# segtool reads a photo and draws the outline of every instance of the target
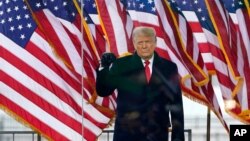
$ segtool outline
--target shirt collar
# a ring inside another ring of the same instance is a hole
[[[148,60],[150,63],[149,65],[152,66],[154,58],[154,53],[151,58]],[[143,59],[141,59],[144,66],[145,66],[145,62],[144,64],[145,60]]]

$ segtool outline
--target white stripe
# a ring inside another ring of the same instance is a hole
[[[94,117],[93,118],[99,122],[104,123],[110,122],[109,121],[109,119],[98,111],[96,108],[89,104],[88,103],[87,101],[81,97],[81,94],[80,94],[71,87],[59,76],[54,72],[51,70],[39,60],[30,54],[22,48],[18,46],[10,40],[1,34],[0,35],[0,39],[3,39],[5,42],[5,46],[1,45],[5,48],[11,52],[17,57],[25,62],[29,62],[29,65],[39,72],[40,73],[66,92],[70,94],[70,96],[77,102],[80,107],[84,106],[86,113],[87,113],[92,116],[94,115]],[[40,44],[38,45],[43,45],[40,41]],[[82,98],[83,99],[83,103],[82,100]]]
[[[129,39],[131,38],[133,29],[133,22],[129,15],[127,15],[126,26],[126,32]]]
[[[159,26],[159,24],[158,17],[156,15],[143,12],[131,10],[128,10],[129,13],[132,19],[132,20],[137,21],[142,23],[146,23],[152,25]]]
[[[204,63],[213,63],[213,58],[212,60],[213,57],[211,53],[201,53]]]
[[[242,110],[248,110],[248,101],[247,88],[246,83],[244,80],[243,86],[240,92],[237,96],[239,100]]]
[[[184,19],[182,16],[179,16],[179,20],[183,20],[183,21],[180,21],[179,24],[180,37],[182,40],[183,44],[186,49],[188,42],[187,38],[188,36],[186,25],[186,21],[184,21]]]
[[[31,102],[27,99],[6,85],[4,83],[0,82],[0,90],[1,94],[8,98],[11,101],[15,103],[24,109],[26,109],[26,113],[27,112],[34,116],[42,122],[53,129],[58,132],[64,136],[69,139],[79,140],[83,139],[82,138],[81,134],[78,133],[73,130],[52,116],[36,105]]]
[[[128,52],[128,47],[127,43],[126,34],[124,29],[125,29],[121,18],[119,14],[119,13],[116,8],[117,8],[116,3],[115,1],[105,1],[106,6],[111,20],[112,26],[114,30],[113,30],[115,35],[116,47],[118,51],[119,56],[120,55],[125,53]]]
[[[237,64],[237,69],[242,76],[244,76],[244,68],[241,66],[244,66],[244,58],[241,56],[243,56],[243,52],[241,47],[240,46],[240,41],[241,40],[237,39],[237,45],[235,46],[237,46],[236,50],[237,48],[236,54],[237,52],[237,62],[236,66]],[[239,38],[239,35],[237,35],[237,38]]]
[[[198,33],[199,32],[194,32],[193,34],[195,38],[198,43],[207,43],[208,42],[205,34],[200,32]]]
[[[192,57],[195,62],[198,62],[199,56],[199,54],[203,54],[199,52],[201,51],[200,50],[197,42],[194,37],[193,39],[193,53]],[[211,56],[211,58],[212,58],[212,57]]]
[[[225,86],[220,83],[220,87],[222,92],[223,98],[225,100],[232,100],[233,99],[232,94],[231,88],[230,90],[229,88]]]
[[[210,44],[214,44],[213,45],[221,50],[220,47],[218,40],[218,37],[214,34],[212,33],[208,30],[204,28],[202,28],[204,33],[205,33],[207,40]]]
[[[92,34],[91,34],[95,39],[96,40],[97,39],[96,34],[97,30],[96,32],[96,26],[93,24],[88,24],[89,29]]]
[[[94,135],[98,136],[102,133],[102,129],[101,129],[87,119],[85,118],[83,118],[83,124],[84,128],[89,129]],[[88,136],[87,134],[86,136]]]
[[[224,92],[220,91],[223,89],[220,87],[220,85],[218,81],[217,76],[213,75],[211,81],[212,79],[213,88],[216,94],[213,96],[216,97],[217,100],[219,105],[218,104],[219,108],[223,111],[221,111],[222,115],[221,116],[223,117],[228,116],[228,113],[225,112],[225,102],[224,104],[225,100],[224,102],[225,99],[223,99],[223,95],[222,93]]]
[[[234,13],[229,13],[230,16],[234,24],[238,24],[238,20],[236,14]]]
[[[157,40],[157,46],[156,44],[157,47],[162,49],[163,50],[167,51],[167,47],[168,47],[165,42],[163,38],[157,37],[156,36]]]
[[[97,14],[89,14],[90,17],[94,24],[99,25],[100,25],[100,23],[99,18]]]
[[[55,19],[54,15],[52,15],[50,11],[46,10],[44,10],[45,15],[46,15],[48,20],[55,31],[57,35],[56,35],[60,40],[64,47],[66,51],[67,52],[73,66],[77,73],[80,74],[82,73],[82,60],[80,56],[76,50],[76,49],[70,38],[65,30],[57,19]]]
[[[218,58],[214,56],[213,55],[213,59],[216,70],[225,75],[226,76],[228,76],[228,68],[227,64],[226,64]]]
[[[199,20],[195,13],[196,12],[188,11],[183,11],[184,17],[188,20],[186,21],[193,22],[199,22]]]

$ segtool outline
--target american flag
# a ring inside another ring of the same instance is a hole
[[[127,33],[127,26],[130,26],[130,30],[131,30],[133,26],[132,22],[127,24],[126,20],[126,12],[121,6],[120,1],[114,0],[104,1],[96,0],[96,4],[98,9],[101,22],[106,36],[109,44],[109,48],[106,50],[112,52],[117,56],[123,56],[124,54],[131,53],[133,50],[132,43],[130,38],[131,34],[129,36]]]
[[[108,109],[114,109],[114,105],[110,98],[105,98],[97,97],[95,90],[95,70],[99,64],[99,58],[101,50],[93,42],[91,45],[91,41],[93,41],[93,37],[90,33],[86,26],[82,28],[81,18],[79,12],[76,8],[74,2],[62,1],[63,0],[55,2],[56,1],[48,1],[44,2],[40,1],[28,1],[35,14],[37,19],[39,19],[40,24],[46,32],[48,37],[53,43],[59,45],[55,47],[62,56],[68,56],[71,58],[76,58],[80,59],[83,58],[83,67],[82,64],[82,60],[75,60],[71,59],[68,61],[75,65],[73,66],[73,70],[81,81],[81,74],[85,80],[83,82],[84,86],[84,97],[90,100],[91,103],[98,107],[102,106],[104,107],[100,109],[105,109],[113,113],[113,112]]]
[[[227,46],[225,46],[225,51],[226,49],[227,55],[231,53],[232,58],[235,68],[234,66],[234,71],[238,72],[240,76],[244,78],[243,84],[241,84],[239,91],[236,91],[233,95],[234,100],[237,102],[237,107],[234,109],[227,109],[232,111],[230,113],[237,117],[242,121],[248,123],[250,122],[249,118],[249,112],[247,112],[250,107],[249,101],[250,93],[250,81],[249,83],[250,77],[249,75],[250,67],[249,61],[250,57],[250,49],[249,51],[250,43],[250,38],[249,40],[250,33],[250,29],[246,27],[250,21],[248,10],[246,5],[247,1],[239,0],[231,0],[227,1],[223,0],[222,1],[221,5],[223,5],[227,15],[229,15],[228,24],[226,27],[228,28],[228,35],[224,35],[226,34],[224,32],[220,32],[223,43],[227,43]],[[228,37],[230,38],[225,38]]]
[[[86,22],[88,25],[89,26],[84,28],[87,30],[86,28],[89,28],[90,33],[93,38],[95,42],[95,47],[97,51],[98,49],[98,56],[101,56],[104,52],[108,52],[108,41],[105,34],[102,26],[101,25],[100,17],[98,17],[99,15],[98,16],[97,6],[94,0],[87,0],[82,3],[78,3],[79,8],[81,6],[83,7],[83,11],[79,11],[79,13],[82,13],[83,12],[84,17],[85,21],[82,22],[84,23],[86,20]],[[110,117],[113,116],[114,112],[113,112],[116,108],[116,101],[115,103],[116,97],[116,93],[108,97],[101,97],[97,96],[96,91],[90,100],[95,101],[95,103],[101,106],[102,106],[101,109],[105,108],[105,110],[107,114],[112,115],[108,117]],[[99,66],[95,66],[96,69]],[[95,84],[95,81],[94,83],[91,84]]]
[[[172,46],[174,46],[174,50],[177,50],[178,53],[179,51],[183,60],[192,60],[183,62],[186,68],[187,66],[190,71],[189,74],[183,73],[185,74],[180,73],[182,77],[183,86],[182,88],[185,95],[200,102],[204,104],[208,104],[208,102],[205,96],[205,92],[207,91],[206,85],[204,85],[208,82],[207,71],[205,67],[204,68],[204,63],[201,58],[199,51],[197,48],[197,44],[193,38],[192,33],[189,27],[184,18],[177,13],[177,14],[173,12],[169,5],[170,4],[163,0],[161,1],[154,1],[156,2],[157,10],[159,14],[163,29],[167,35],[171,42]],[[183,70],[181,66],[181,64],[177,63],[179,67]],[[199,80],[201,81],[196,81]]]
[[[66,66],[64,60],[57,56],[58,51],[56,54],[54,49],[59,45],[50,46],[53,40],[48,40],[48,33],[44,34],[45,32],[39,28],[28,9],[23,0],[7,1],[0,0],[0,7],[1,11],[0,18],[1,22],[0,35],[1,42],[0,43],[0,76],[0,101],[1,105],[15,115],[21,120],[28,124],[32,128],[38,131],[50,139],[55,140],[82,140],[84,132],[84,140],[95,140],[101,134],[102,130],[111,119],[105,115],[88,102],[83,96],[81,79],[76,75],[75,71]],[[83,68],[82,60],[79,56],[77,62],[73,62],[79,64],[80,69],[72,64],[82,75]],[[50,16],[49,20],[53,20],[58,26],[59,24],[51,13],[46,13]],[[63,32],[60,32],[61,37],[67,36]],[[40,3],[31,3],[38,7]],[[82,51],[78,52],[73,55],[77,56]],[[65,50],[70,49],[70,43]],[[50,30],[55,30],[55,28],[50,28]],[[70,55],[68,60],[71,60]],[[71,47],[76,47],[72,45]]]
[[[90,31],[91,35],[92,35],[95,42],[96,49],[97,47],[99,51],[98,53],[100,54],[99,57],[104,51],[105,53],[108,47],[107,39],[106,38],[103,30],[101,25],[101,21],[99,20],[99,16],[97,10],[97,5],[96,5],[94,0],[86,0],[88,1],[83,1],[81,4],[80,2],[78,3],[79,7],[82,6],[83,10],[82,12],[83,14],[84,19],[86,22]]]
[[[219,48],[218,41],[214,40],[214,37],[216,40],[216,33],[211,20],[210,19],[206,6],[204,1],[200,1],[196,0],[195,1],[187,0],[179,0],[175,1],[171,1],[171,7],[177,11],[177,13],[185,18],[192,31],[194,38],[198,44],[199,50],[200,53],[205,64],[205,66],[210,72],[214,70],[218,78],[220,78],[220,83],[228,84],[228,83],[232,81],[230,80],[226,64],[225,65],[224,60],[222,52]],[[214,88],[210,86],[209,85],[211,85],[211,80],[208,85],[207,87],[208,91],[204,94],[209,102],[208,106],[213,110],[221,121],[227,130],[228,128],[223,118],[220,107],[219,106],[216,95],[214,94],[213,90],[208,90]],[[220,71],[223,67],[223,71],[221,73]],[[223,82],[222,83],[222,78],[224,78]],[[223,85],[222,88],[224,88]]]
[[[21,120],[50,139],[55,140],[83,140],[96,140],[113,116],[116,105],[115,101],[116,95],[106,98],[97,97],[95,90],[95,70],[98,65],[100,57],[103,52],[110,51],[120,56],[127,52],[134,52],[131,43],[131,32],[134,27],[142,25],[154,27],[157,33],[157,51],[160,55],[177,63],[180,76],[182,77],[182,89],[186,96],[193,98],[211,107],[225,126],[221,112],[208,75],[213,74],[218,77],[224,100],[236,100],[238,107],[228,110],[243,121],[249,123],[249,90],[250,86],[249,63],[249,36],[250,30],[247,26],[249,22],[249,3],[245,0],[221,0],[209,1],[173,0],[169,1],[165,0],[87,0],[83,1],[51,0],[29,0],[25,2],[29,5],[30,9],[25,5],[24,0],[0,0],[0,105],[16,115]],[[243,82],[241,77],[245,78]]]

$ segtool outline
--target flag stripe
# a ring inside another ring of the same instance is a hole
[[[7,106],[7,108],[16,114],[22,119],[23,119],[27,122],[32,123],[34,128],[37,128],[38,131],[43,131],[46,135],[51,136],[53,135],[54,139],[57,140],[65,141],[68,139],[61,134],[57,132],[57,128],[56,130],[53,129],[49,126],[45,124],[41,124],[40,120],[35,117],[25,110],[27,108],[22,108],[17,104],[13,102],[9,99],[6,97],[0,92],[0,100],[2,104]],[[1,84],[0,85],[2,89],[2,84],[0,81]],[[29,117],[29,119],[26,119],[26,117]],[[24,113],[26,114],[23,114]]]
[[[12,86],[12,89],[22,96],[28,98],[26,99],[38,106],[43,108],[44,111],[56,118],[60,121],[65,123],[68,126],[76,131],[80,134],[81,134],[81,116],[80,116],[72,110],[71,109],[69,106],[62,103],[60,108],[55,106],[53,103],[61,100],[56,100],[53,96],[49,97],[46,97],[40,94],[38,94],[29,89],[25,87],[25,85],[28,85],[18,81],[19,81],[12,78],[12,77],[16,77],[14,76],[10,77],[8,73],[7,75],[6,72],[4,75],[5,79],[3,79],[2,83],[9,84],[14,83],[16,84]],[[24,80],[28,79],[29,78],[25,78],[25,76],[20,75],[20,77]],[[71,115],[78,115],[79,118],[77,119],[72,119],[75,118]],[[43,100],[46,99],[47,99],[47,101]],[[36,91],[40,91],[39,89]],[[5,64],[4,64],[5,66],[7,65]],[[32,80],[29,81],[32,82]]]
[[[98,7],[100,17],[102,21],[101,23],[103,24],[102,26],[104,31],[106,31],[106,35],[108,40],[109,40],[109,46],[110,48],[106,51],[110,51],[114,53],[118,56],[128,52],[128,46],[126,34],[125,29],[126,29],[124,25],[121,17],[119,14],[117,4],[115,0],[112,0],[108,1],[96,1],[96,3]]]
[[[37,14],[36,16],[39,21],[40,24],[43,25],[43,31],[44,29],[47,34],[46,34],[49,38],[49,39],[52,43],[52,44],[55,48],[56,52],[62,56],[63,56],[64,59],[66,59],[67,63],[71,64],[74,69],[79,75],[82,73],[82,69],[81,64],[82,60],[80,54],[81,54],[80,50],[76,49],[77,45],[74,45],[80,42],[79,41],[81,41],[78,36],[77,40],[79,40],[76,42],[73,42],[72,37],[70,38],[68,33],[62,25],[48,10],[44,10],[44,12],[39,12],[35,13]],[[75,35],[82,35],[79,33]]]
[[[76,140],[80,140],[81,139],[81,135],[77,133],[68,127],[63,123],[59,122],[56,118],[52,117],[51,115],[47,113],[42,109],[36,105],[32,103],[12,89],[6,85],[2,83],[1,84],[1,94],[14,103],[18,103],[18,107],[25,109],[28,107],[33,107],[28,109],[30,110],[28,111],[24,110],[26,111],[23,113],[33,115],[32,117],[34,117],[39,121],[37,122],[47,123],[51,124],[46,126],[48,126],[52,129],[55,130],[61,134],[69,139],[73,137],[70,136],[73,136]],[[14,111],[17,112],[15,107]],[[33,116],[35,115],[40,115],[38,116]],[[20,115],[22,115],[21,112]],[[23,116],[25,116],[24,114]],[[43,123],[42,125],[44,125]],[[44,118],[45,117],[47,118]]]
[[[58,97],[53,95],[53,94],[46,89],[44,88],[39,84],[33,80],[29,78],[22,73],[18,73],[19,71],[13,68],[9,68],[7,63],[5,63],[2,65],[6,67],[2,70],[4,71],[15,78],[17,84],[19,82],[23,84],[23,86],[29,86],[32,88],[36,88],[32,90],[32,91],[39,95],[39,96],[43,98],[43,99],[46,104],[46,101],[50,103],[53,105],[57,106],[57,108],[61,109],[60,111],[62,111],[66,114],[72,117],[76,117],[77,122],[81,122],[81,115],[82,113],[75,113],[72,107],[74,107],[74,104],[70,104],[70,107],[66,102],[65,104],[60,100],[62,99],[58,99]],[[104,126],[105,120],[107,121],[105,122],[109,121],[107,118],[99,119],[98,120],[99,115],[98,117],[92,117],[88,115],[91,113],[88,113],[84,112],[84,115],[93,121],[90,121],[96,124],[102,125],[103,128]],[[95,112],[92,108],[88,106],[85,107],[89,108],[85,110],[93,113]],[[12,70],[17,73],[17,74],[11,73],[7,70]],[[58,102],[62,102],[61,103],[59,106],[63,106],[60,108],[57,105]],[[32,82],[31,84],[35,85],[32,87],[30,86],[33,86],[28,83]],[[5,52],[8,56],[13,56],[9,54],[8,54]],[[47,96],[46,97],[45,93],[46,94],[51,94]],[[5,62],[4,60],[1,62]],[[26,91],[22,91],[20,92],[24,92]],[[51,109],[47,109],[48,111]],[[98,115],[97,111],[96,114],[97,115]],[[16,63],[20,64],[19,62]],[[67,94],[63,95],[66,96]],[[60,93],[60,92],[61,91],[57,92]],[[38,103],[37,103],[38,105],[40,104]],[[53,102],[55,104],[52,104]],[[75,116],[78,115],[79,114],[79,116]],[[97,122],[100,121],[100,123]],[[25,69],[20,69],[23,70]],[[18,61],[17,59],[16,61]],[[36,76],[38,76],[37,74]]]

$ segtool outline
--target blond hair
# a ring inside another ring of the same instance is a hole
[[[155,42],[156,40],[156,32],[154,28],[150,27],[142,26],[138,26],[140,27],[135,27],[132,34],[133,43],[135,41],[137,36],[141,35],[149,37],[155,38]]]

